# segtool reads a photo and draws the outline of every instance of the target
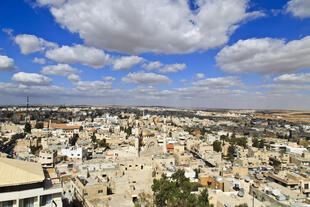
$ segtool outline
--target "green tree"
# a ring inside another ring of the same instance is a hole
[[[153,182],[152,188],[154,196],[153,200],[156,207],[176,207],[180,206],[187,207],[210,207],[207,190],[202,191],[199,195],[193,194],[191,192],[193,188],[193,185],[198,185],[190,183],[189,179],[185,177],[185,173],[184,170],[178,170],[172,175],[170,180],[164,173],[160,179],[154,179]]]
[[[221,142],[217,140],[213,142],[213,150],[217,152],[221,152],[222,151]]]
[[[247,207],[249,206],[245,203],[238,205],[234,206],[236,207]]]
[[[228,142],[229,140],[229,136],[221,135],[220,137],[220,141],[221,140]]]
[[[110,146],[106,143],[106,139],[103,139],[98,141],[97,139],[97,142],[100,147],[108,147]]]
[[[198,200],[197,204],[199,204],[196,206],[202,206],[200,207],[205,206],[207,207],[212,205],[209,204],[209,200],[208,191],[209,190],[205,189],[198,195]]]
[[[255,138],[257,137],[253,138],[253,142],[252,147],[254,147],[258,148],[259,146],[259,142],[257,138]]]
[[[31,133],[31,124],[28,122],[26,122],[24,128],[24,132],[27,133]]]
[[[264,148],[265,144],[264,140],[262,138],[259,143],[259,147],[258,145],[259,148]]]
[[[72,146],[74,146],[76,143],[79,137],[79,135],[77,134],[73,134],[73,136],[70,140],[69,138],[69,144]]]
[[[236,149],[234,145],[230,145],[228,149],[227,158],[227,159],[231,161],[231,162],[234,161],[234,157],[235,151]]]
[[[236,143],[238,146],[242,146],[243,148],[247,148],[247,138],[245,137],[241,137],[243,138],[238,138],[236,139]]]
[[[44,128],[44,124],[41,122],[37,122],[35,126],[35,128],[39,129],[43,129]]]
[[[128,134],[126,135],[131,135],[132,133],[132,127],[131,126],[127,126],[129,127],[125,129],[125,132]]]
[[[91,137],[92,142],[95,143],[96,141],[96,137],[94,133]]]

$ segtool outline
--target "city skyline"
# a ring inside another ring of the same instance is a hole
[[[0,14],[0,105],[20,105],[25,103],[25,97],[30,95],[32,104],[134,105],[154,106],[247,109],[287,109],[310,110],[310,16],[310,2],[306,0],[271,1],[265,0],[230,0],[214,1],[210,0],[172,1],[167,0],[147,1],[111,1],[51,0],[6,0],[1,3]]]

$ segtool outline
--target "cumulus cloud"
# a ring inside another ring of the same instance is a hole
[[[297,84],[301,84],[310,83],[310,73],[300,73],[296,74],[284,74],[273,79],[274,82],[281,83],[286,83]]]
[[[197,73],[195,77],[197,79],[201,79],[205,78],[205,75],[202,73]]]
[[[79,76],[75,74],[71,74],[67,76],[68,80],[72,83],[75,83],[80,81],[81,80]]]
[[[172,83],[172,80],[171,80],[167,77],[166,76],[153,73],[146,73],[142,71],[140,71],[138,72],[130,73],[126,75],[126,76],[122,78],[122,82],[125,83],[144,84],[153,85],[164,84],[168,84]]]
[[[14,59],[8,57],[3,55],[0,55],[0,71],[13,71],[18,69],[18,67],[14,65]]]
[[[46,62],[47,61],[43,58],[39,58],[35,57],[32,62],[40,64],[45,64]]]
[[[53,6],[57,7],[62,5],[65,1],[66,0],[37,0],[37,3],[41,6]]]
[[[43,67],[43,69],[41,71],[42,74],[49,75],[65,76],[65,77],[75,73],[80,72],[76,69],[71,67],[70,65],[66,64],[58,64],[56,65],[50,65]]]
[[[53,49],[46,52],[46,57],[57,62],[62,63],[72,64],[77,63],[95,68],[101,68],[108,64],[110,59],[109,55],[107,54],[102,50],[98,49],[94,47],[88,47],[81,45],[75,45],[71,47],[69,46],[61,46],[63,47]]]
[[[239,77],[233,76],[229,76],[225,77],[209,78],[201,80],[191,83],[195,86],[213,88],[225,88],[238,87],[243,86],[243,84]]]
[[[293,16],[301,18],[306,18],[310,17],[310,1],[308,0],[291,0],[287,3],[286,8],[286,12],[291,13]]]
[[[111,76],[102,76],[102,79],[105,81],[115,81],[115,78]]]
[[[150,52],[171,54],[182,53],[189,53],[202,50],[202,51],[220,46],[227,42],[232,32],[246,19],[262,16],[262,12],[256,11],[252,13],[247,12],[248,4],[249,0],[227,0],[215,1],[211,0],[199,1],[199,8],[194,13],[189,7],[187,1],[177,1],[157,0],[155,1],[143,0],[112,1],[108,0],[91,0],[87,1],[81,0],[74,0],[62,2],[61,0],[38,0],[43,5],[48,5],[52,14],[57,22],[63,27],[74,33],[78,33],[86,44],[103,48],[110,51],[116,51],[131,54],[137,54],[145,52]]]
[[[115,60],[113,66],[113,70],[126,70],[131,69],[134,65],[141,64],[144,60],[143,58],[136,56],[126,56],[119,58]]]
[[[158,72],[165,73],[170,73],[179,72],[185,70],[187,66],[185,65],[187,64],[182,63],[184,64],[170,64],[166,65],[162,68],[158,69]]]
[[[57,44],[55,43],[49,42],[41,38],[39,38],[34,35],[25,34],[21,34],[14,37],[14,40],[17,45],[18,45],[21,51],[21,53],[27,55],[36,52],[40,51],[44,51],[47,48],[53,48],[57,47]]]
[[[240,40],[232,46],[226,46],[217,54],[216,59],[218,65],[223,71],[231,73],[250,73],[271,74],[288,73],[293,72],[310,67],[310,36],[307,36],[302,39],[286,42],[284,40],[267,38],[257,39]]]
[[[31,86],[42,86],[49,85],[52,81],[53,80],[49,78],[40,74],[35,73],[31,73],[19,72],[17,73],[16,73],[12,76],[11,80],[22,84],[24,85]]]
[[[162,63],[158,61],[153,61],[155,62],[150,62],[147,64],[143,64],[143,68],[147,70],[152,70],[157,69],[163,66],[163,64]]]
[[[78,90],[82,91],[86,91],[96,93],[102,91],[106,91],[107,89],[111,89],[111,84],[110,82],[98,81],[80,81],[73,83],[76,87]]]

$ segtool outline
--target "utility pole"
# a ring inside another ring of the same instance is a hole
[[[29,122],[29,116],[28,118],[29,114],[29,96],[27,96],[26,103],[26,114],[25,121],[26,123]]]

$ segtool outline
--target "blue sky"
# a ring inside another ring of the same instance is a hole
[[[226,108],[267,109],[289,109],[310,110],[310,0],[279,0],[275,1],[265,0],[198,0],[194,1],[176,0],[130,0],[126,1],[92,0],[87,1],[77,0],[3,0],[0,6],[0,104],[24,104],[26,96],[30,96],[32,104],[80,104],[103,105],[155,105],[185,107]]]

